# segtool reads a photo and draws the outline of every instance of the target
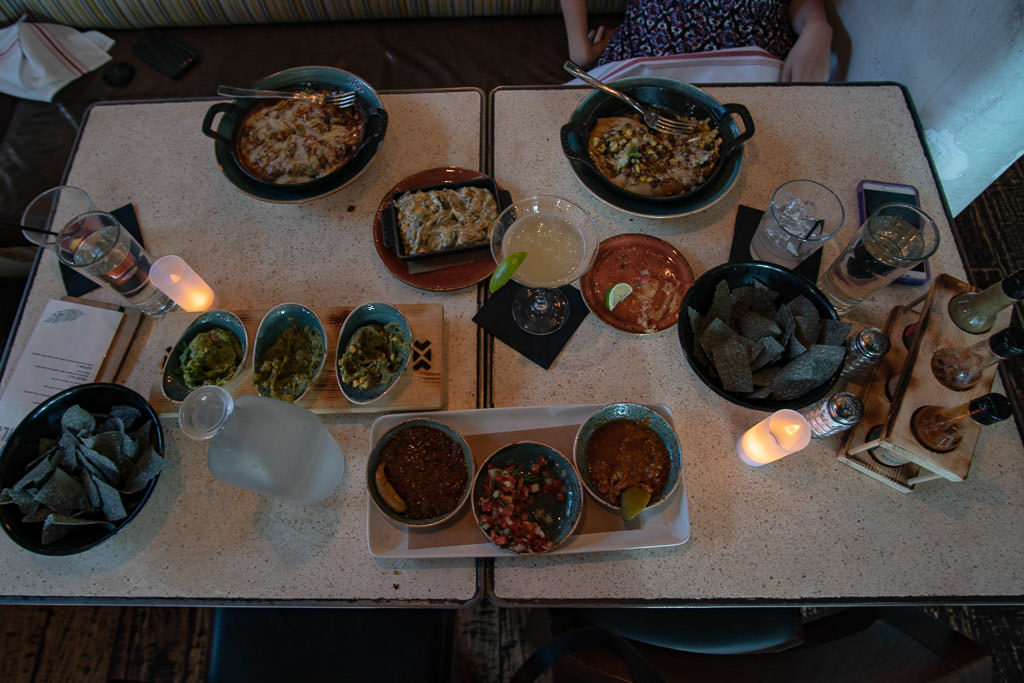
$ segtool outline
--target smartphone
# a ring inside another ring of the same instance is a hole
[[[857,187],[858,204],[861,224],[879,205],[896,202],[920,206],[918,191],[915,187],[903,184],[868,180],[862,180]],[[897,283],[913,285],[924,285],[930,280],[930,268],[926,260],[896,279]]]
[[[196,61],[197,57],[196,53],[175,40],[158,31],[150,31],[131,47],[134,55],[170,78],[177,78]]]

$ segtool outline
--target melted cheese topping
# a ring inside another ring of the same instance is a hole
[[[330,173],[344,165],[356,152],[362,140],[365,124],[364,118],[357,107],[340,108],[301,100],[280,100],[258,105],[247,114],[239,127],[236,139],[236,151],[239,162],[250,175],[261,180],[278,184],[292,184],[308,182]]]
[[[488,239],[488,231],[498,215],[496,201],[491,192],[483,188],[465,186],[460,188],[410,192],[397,197],[395,204],[400,231],[407,254],[419,254],[452,249],[486,243]]]

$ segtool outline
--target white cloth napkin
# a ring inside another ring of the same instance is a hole
[[[0,91],[17,97],[46,102],[51,101],[56,92],[79,77],[97,68],[112,58],[107,52],[115,41],[96,31],[80,32],[73,28],[51,23],[29,23],[22,17],[18,22],[0,30]]]
[[[705,52],[656,57],[643,57],[611,62],[591,69],[588,73],[598,79],[608,81],[629,77],[648,76],[663,77],[689,83],[721,83],[776,82],[780,80],[783,61],[759,47],[751,46]],[[583,84],[583,80],[575,79],[568,84]]]

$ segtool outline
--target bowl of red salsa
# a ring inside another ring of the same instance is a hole
[[[602,407],[581,424],[574,441],[573,456],[583,487],[598,504],[611,511],[621,513],[620,498],[625,489],[638,487],[650,492],[650,499],[644,510],[649,510],[670,499],[682,480],[682,462],[680,442],[673,427],[665,417],[647,406],[629,403],[617,403]]]
[[[372,448],[367,465],[367,485],[370,498],[381,513],[401,525],[419,528],[436,527],[452,520],[463,506],[468,497],[474,471],[474,463],[469,446],[460,434],[450,426],[436,420],[424,418],[411,418],[396,425],[385,433]]]
[[[567,542],[578,527],[582,517],[583,490],[572,462],[557,450],[545,444],[524,441],[506,445],[490,455],[477,471],[472,488],[472,507],[479,529],[489,541],[500,548],[521,555],[541,554],[556,549]]]

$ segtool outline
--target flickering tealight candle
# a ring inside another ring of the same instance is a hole
[[[211,308],[214,302],[214,292],[182,258],[169,254],[158,259],[151,265],[150,278],[154,284],[184,310],[188,312],[206,311]]]
[[[811,437],[810,427],[806,419],[796,411],[785,409],[772,414],[745,432],[737,442],[737,451],[741,459],[748,465],[759,467],[805,448],[809,444]]]

